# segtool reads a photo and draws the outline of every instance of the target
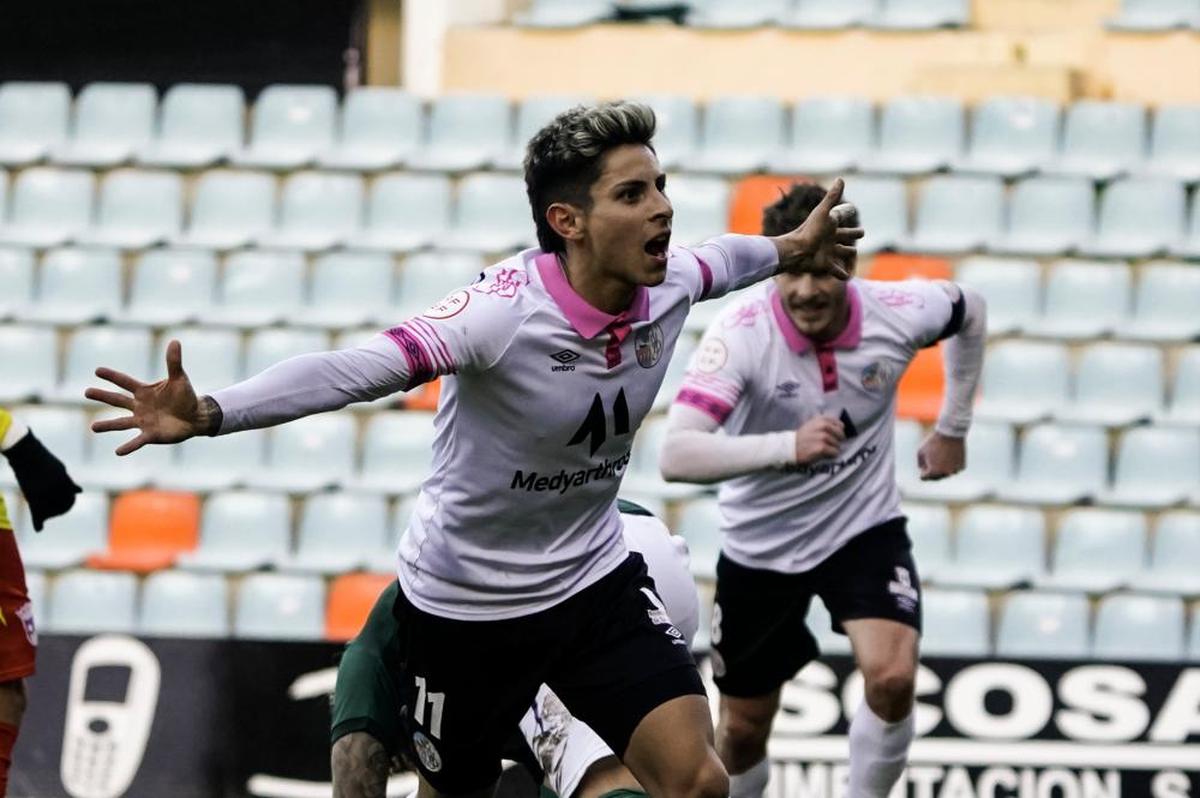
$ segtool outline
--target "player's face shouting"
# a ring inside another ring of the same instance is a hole
[[[814,340],[828,340],[836,337],[846,325],[849,316],[846,289],[847,283],[828,272],[816,271],[797,274],[782,273],[774,277],[783,305],[799,332]]]
[[[587,244],[598,267],[629,283],[639,285],[657,285],[665,279],[673,209],[665,193],[666,179],[652,150],[642,145],[624,145],[607,152],[601,174],[590,190],[592,206],[585,214]]]

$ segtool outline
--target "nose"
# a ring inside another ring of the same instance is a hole
[[[655,188],[655,203],[652,221],[671,221],[673,217],[673,207],[669,199],[664,192]]]
[[[802,273],[792,277],[789,282],[788,291],[789,298],[794,302],[803,302],[810,298],[816,294],[816,281],[813,275],[809,273]]]

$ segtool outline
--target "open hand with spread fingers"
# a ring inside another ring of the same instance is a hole
[[[780,254],[780,270],[792,273],[811,271],[829,272],[840,279],[847,280],[851,275],[844,265],[852,261],[856,254],[855,242],[865,234],[858,224],[857,210],[851,203],[841,203],[845,182],[838,177],[833,183],[822,200],[799,227],[787,234],[773,239]]]
[[[115,449],[118,456],[127,455],[150,443],[168,444],[180,442],[197,435],[211,434],[214,420],[215,403],[206,397],[199,400],[182,366],[181,343],[174,339],[168,343],[166,353],[167,379],[147,384],[127,374],[105,367],[97,368],[96,376],[117,386],[124,391],[113,391],[100,388],[88,388],[85,392],[86,398],[130,411],[131,415],[93,422],[92,429],[96,433],[137,429],[140,433]]]

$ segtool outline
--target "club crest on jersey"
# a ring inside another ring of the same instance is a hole
[[[32,604],[27,601],[15,611],[16,616],[21,622],[26,637],[31,646],[37,647],[38,642],[37,631],[35,625]]]
[[[449,319],[461,313],[468,305],[471,296],[466,290],[458,290],[449,294],[441,300],[428,308],[422,315],[428,318],[439,320]]]
[[[696,368],[700,373],[711,374],[718,372],[726,364],[728,357],[728,351],[724,342],[719,338],[708,338],[703,341],[696,354],[695,359]]]
[[[892,370],[889,365],[880,360],[865,367],[862,373],[862,384],[865,389],[872,392],[878,392],[886,388],[892,381]]]
[[[419,731],[415,731],[412,738],[414,748],[422,764],[427,771],[435,773],[440,771],[443,764],[440,755],[431,740]]]
[[[637,360],[640,366],[644,368],[652,368],[660,361],[664,346],[664,336],[660,325],[655,321],[635,331],[634,337],[634,347]]]

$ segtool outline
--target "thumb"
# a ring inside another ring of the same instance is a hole
[[[185,376],[182,366],[181,344],[179,340],[173,339],[168,343],[166,351],[166,360],[168,380],[176,380],[183,379]]]
[[[837,178],[833,182],[814,212],[819,212],[828,215],[835,206],[840,204],[844,189],[844,182],[841,178]]]

